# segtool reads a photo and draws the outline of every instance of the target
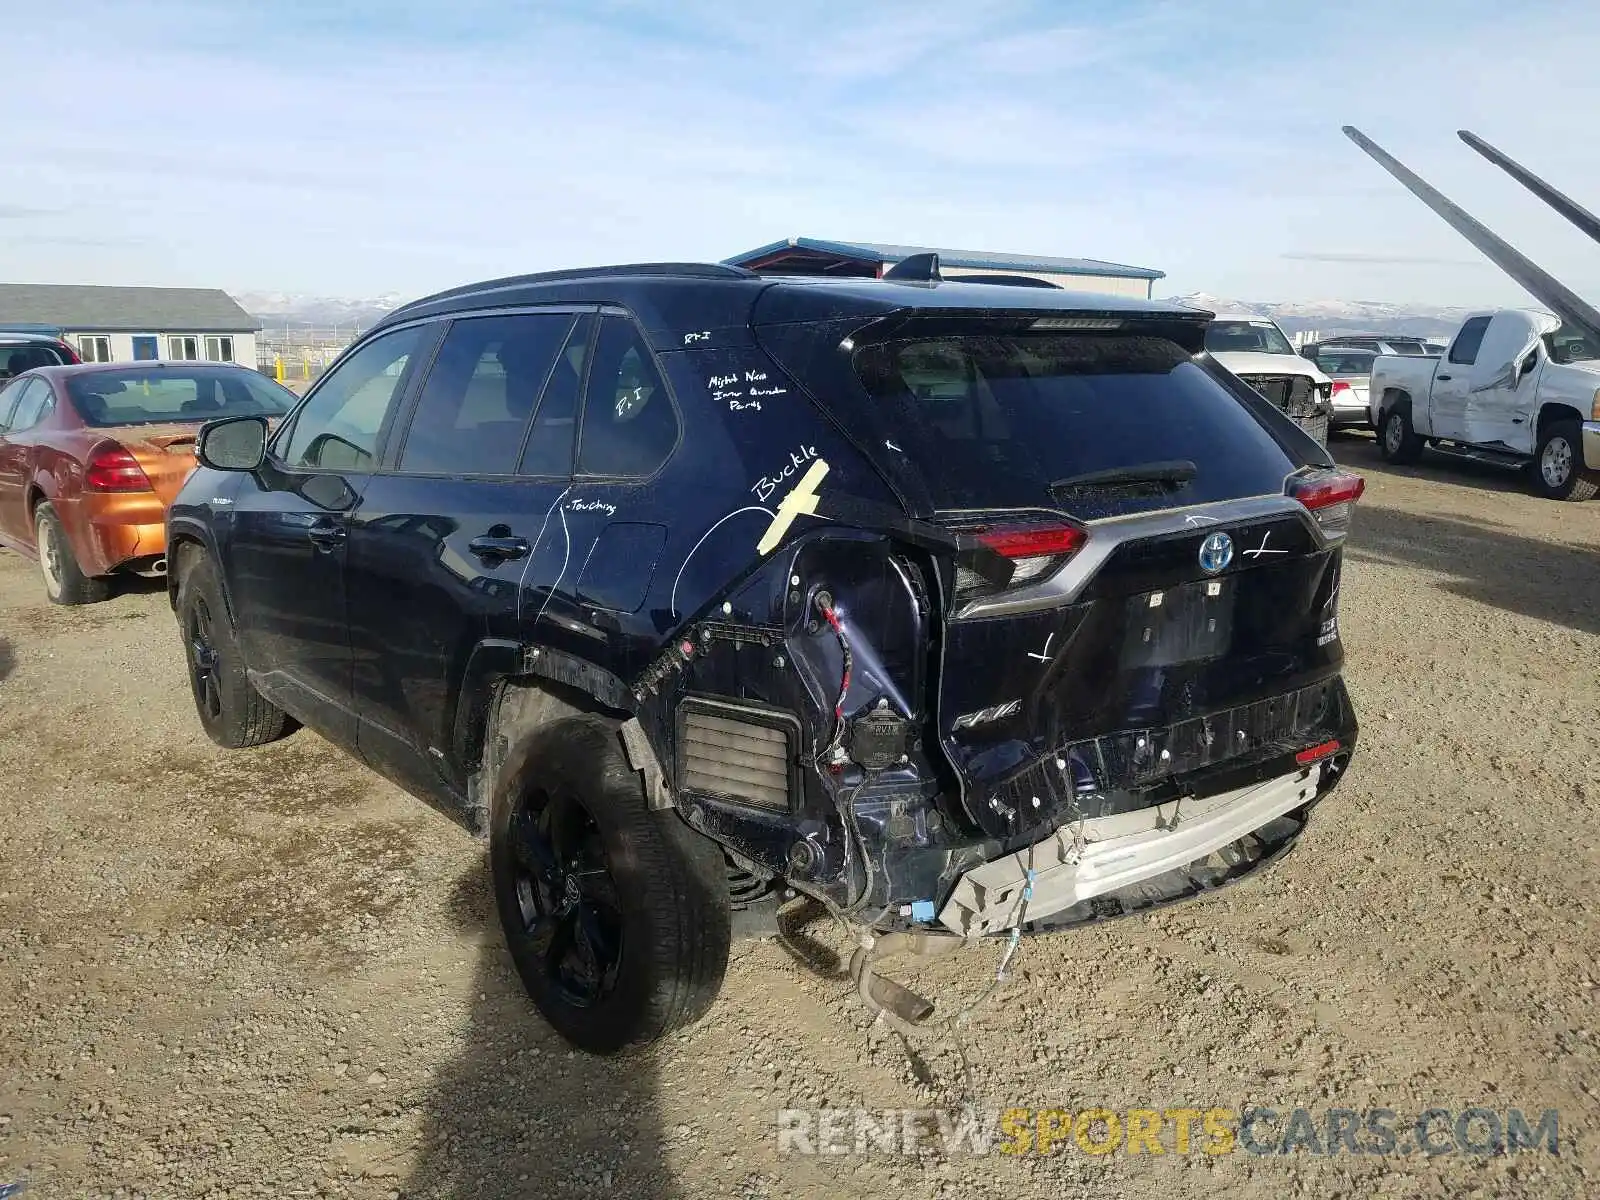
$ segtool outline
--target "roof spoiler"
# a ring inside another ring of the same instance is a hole
[[[1600,344],[1600,312],[1420,178],[1353,126],[1344,126],[1343,133],[1511,277],[1570,326],[1583,331],[1588,338]],[[1594,238],[1600,239],[1600,220],[1478,138],[1464,131],[1461,135],[1468,145],[1503,168]],[[1594,227],[1585,227],[1584,219]]]

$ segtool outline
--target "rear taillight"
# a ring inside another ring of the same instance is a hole
[[[136,458],[124,446],[108,445],[96,451],[86,466],[84,484],[89,490],[101,492],[140,492],[152,490],[152,485]]]
[[[1328,470],[1290,477],[1286,491],[1315,516],[1324,534],[1331,538],[1341,538],[1348,533],[1354,505],[1364,492],[1364,478],[1357,474],[1335,470]]]
[[[70,343],[63,340],[58,343],[59,349],[63,356],[66,364],[79,364],[82,360],[76,348]]]
[[[1084,545],[1089,535],[1082,527],[1062,522],[976,526],[965,531],[973,551],[960,557],[956,573],[956,595],[959,600],[1027,585],[1053,573]]]
[[[1336,397],[1343,393],[1348,393],[1353,391],[1349,383],[1341,380],[1336,380],[1332,382],[1332,387],[1331,396]]]

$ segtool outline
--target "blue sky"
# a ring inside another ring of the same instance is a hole
[[[1469,127],[1599,209],[1600,24],[1590,3],[1397,0],[1346,3],[861,0],[845,3],[599,0],[571,3],[224,3],[218,0],[83,1],[66,21],[8,22],[5,77],[11,115],[0,161],[0,276],[14,281],[173,284],[355,296],[423,291],[484,276],[600,262],[717,258],[792,234],[1084,256],[1164,269],[1157,294],[1199,291],[1256,300],[1369,299],[1467,305],[1525,301],[1519,290],[1341,136],[1340,124],[1356,124],[1572,286],[1600,298],[1600,251],[1453,137]]]

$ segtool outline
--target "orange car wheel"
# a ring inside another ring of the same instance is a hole
[[[110,590],[108,580],[87,575],[83,572],[60,519],[50,502],[41,503],[35,513],[36,548],[47,598],[53,603],[63,605],[78,605],[98,602],[107,598]]]

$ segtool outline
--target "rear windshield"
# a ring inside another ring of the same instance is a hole
[[[1205,336],[1205,348],[1212,353],[1248,352],[1253,353],[1294,354],[1293,348],[1276,325],[1269,321],[1224,321],[1212,321]]]
[[[66,362],[66,357],[55,348],[45,343],[0,343],[0,381],[6,380],[24,372],[38,367],[60,365]]]
[[[855,355],[856,370],[898,446],[923,476],[935,506],[943,510],[1055,505],[1084,518],[1279,492],[1295,464],[1249,410],[1173,342],[1150,336],[1021,334],[900,340],[862,346]],[[1085,474],[1192,461],[1194,477],[1174,487],[1060,487],[1061,483]]]
[[[294,395],[254,372],[242,369],[162,367],[158,368],[133,368],[123,371],[96,371],[68,376],[68,392],[83,421],[95,428],[171,422],[201,422],[228,416],[253,415],[279,416],[294,403]]]
[[[1374,352],[1357,349],[1342,349],[1335,348],[1320,350],[1315,360],[1319,368],[1325,373],[1331,376],[1369,376],[1376,356]]]

